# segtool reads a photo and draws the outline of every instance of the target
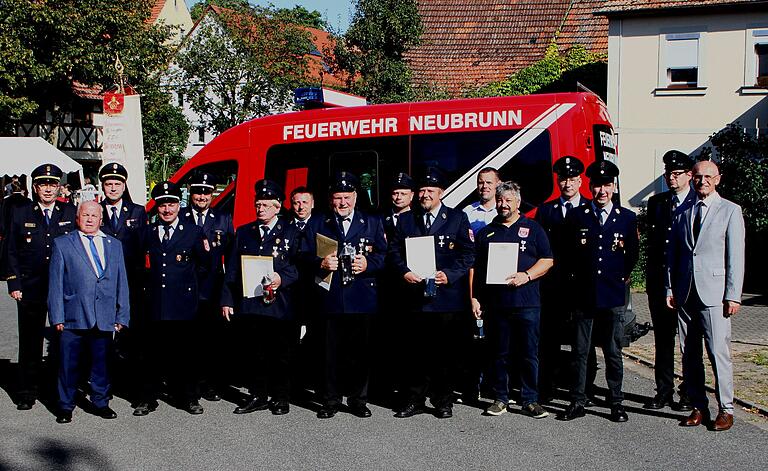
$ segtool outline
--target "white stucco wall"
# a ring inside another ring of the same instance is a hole
[[[651,195],[664,189],[659,178],[663,172],[662,154],[674,148],[690,154],[706,145],[710,135],[736,120],[754,132],[768,132],[768,90],[755,88],[753,69],[754,56],[753,29],[768,30],[768,12],[735,12],[689,16],[648,16],[633,18],[611,18],[609,26],[609,48],[608,105],[617,138],[620,159],[622,204],[636,208]],[[659,84],[659,67],[664,67],[659,45],[665,41],[665,34],[699,32],[699,90],[668,90],[665,84]]]

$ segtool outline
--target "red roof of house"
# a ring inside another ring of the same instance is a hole
[[[161,12],[167,1],[168,0],[155,0],[154,4],[153,4],[150,17],[147,21],[147,23],[152,24],[156,22]]]
[[[670,10],[691,8],[712,7],[739,6],[743,6],[751,4],[768,4],[767,0],[609,0],[604,2],[603,7],[595,9],[601,14],[619,14],[627,12],[637,12],[661,10]]]
[[[586,0],[435,0],[419,0],[418,8],[424,28],[420,45],[410,50],[406,56],[413,72],[413,80],[416,85],[435,85],[455,95],[466,89],[473,89],[485,84],[503,79],[542,58],[547,46],[560,30],[561,36],[558,45],[564,50],[578,43],[595,52],[607,52],[607,19],[591,15],[604,1]]]

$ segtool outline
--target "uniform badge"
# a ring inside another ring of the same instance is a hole
[[[495,233],[496,232],[491,232],[489,233],[488,233],[486,237],[488,238],[492,237]]]
[[[63,221],[58,223],[59,226],[64,226],[72,223],[70,222],[72,221]]]
[[[31,243],[32,240],[31,235],[32,234],[28,234],[25,239],[27,243]]]
[[[28,222],[24,224],[25,229],[26,228],[34,228],[36,227],[36,223],[30,223]]]
[[[183,230],[183,225],[179,224],[178,227],[179,230]]]
[[[450,250],[454,249],[455,245],[454,242],[449,242],[448,246]]]
[[[447,215],[445,213],[441,213],[443,214],[441,215],[443,219],[447,219]]]
[[[204,250],[207,252],[211,251],[210,250],[210,245],[208,240],[204,238],[203,241]]]
[[[518,232],[518,236],[522,238],[526,238],[529,236],[530,230],[529,228],[525,227],[520,227]]]
[[[586,245],[587,241],[587,239],[582,237],[580,241],[581,245]]]
[[[475,241],[474,233],[471,228],[470,228],[468,232],[470,240],[473,242]],[[490,235],[489,236],[490,238]]]
[[[176,260],[177,262],[181,262],[182,260],[182,256],[181,254],[177,254],[176,256]]]
[[[526,245],[527,241],[526,240],[522,240],[520,243],[520,252],[525,252],[526,248],[527,249]]]

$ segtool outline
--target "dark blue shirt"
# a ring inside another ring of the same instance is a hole
[[[534,280],[517,287],[506,285],[489,285],[485,283],[488,263],[489,243],[519,243],[518,266],[517,272],[523,272],[529,270],[537,261],[543,258],[547,259],[554,258],[546,232],[539,223],[522,215],[515,223],[508,227],[500,222],[498,217],[475,235],[475,271],[473,281],[473,294],[480,302],[484,308],[497,309],[525,307],[539,307],[541,303],[539,289],[539,280]]]

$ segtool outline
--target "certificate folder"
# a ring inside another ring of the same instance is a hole
[[[518,265],[519,243],[493,243],[489,243],[487,272],[486,275],[486,284],[503,285],[508,285],[507,278],[518,271]]]
[[[423,279],[435,278],[436,267],[434,236],[423,236],[421,237],[410,237],[405,239],[406,251],[406,262],[409,269]]]
[[[270,256],[241,255],[241,265],[243,296],[246,298],[262,297],[264,293],[262,283],[265,276],[269,276],[274,272],[273,265],[273,258]]]
[[[316,255],[322,259],[329,255],[338,253],[338,242],[335,240],[321,234],[316,234]],[[316,276],[315,283],[326,290],[330,290],[330,286],[333,275],[332,271],[322,278]]]

